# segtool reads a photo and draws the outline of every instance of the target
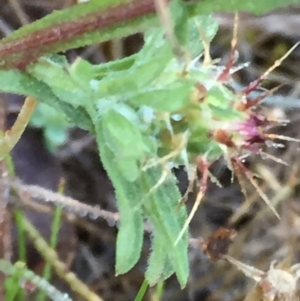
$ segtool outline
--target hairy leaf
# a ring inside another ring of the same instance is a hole
[[[143,203],[144,209],[156,232],[158,231],[165,244],[164,249],[160,251],[160,257],[163,256],[161,252],[165,252],[165,257],[169,257],[174,270],[181,286],[184,287],[187,281],[189,273],[188,255],[187,251],[188,245],[188,233],[186,233],[176,246],[174,244],[181,230],[186,218],[186,210],[183,206],[177,213],[175,209],[181,198],[181,196],[176,185],[176,181],[174,176],[170,176],[168,180],[156,187],[160,180],[162,175],[162,169],[158,167],[155,167],[148,170],[143,175],[143,183],[144,191],[148,191],[147,199]],[[151,276],[151,266],[149,266],[150,274]]]
[[[64,56],[56,56],[52,56],[40,58],[38,63],[31,66],[26,71],[37,79],[44,82],[46,84],[51,87],[52,92],[62,101],[71,105],[75,108],[82,107],[86,106],[82,100],[88,101],[92,101],[92,99],[88,99],[90,87],[81,82],[81,84],[72,77],[69,70],[70,66]],[[83,78],[85,74],[80,77]]]
[[[58,147],[65,143],[68,137],[68,130],[72,125],[67,120],[67,116],[63,113],[56,110],[49,106],[44,103],[39,103],[33,114],[31,118],[30,124],[31,126],[44,129],[44,135],[47,146],[51,151],[56,151]]]
[[[139,259],[142,247],[144,227],[141,209],[138,205],[143,195],[142,189],[138,180],[133,183],[129,182],[115,167],[114,161],[115,157],[114,155],[108,147],[103,132],[103,126],[100,121],[96,129],[98,145],[102,162],[114,186],[118,203],[118,207],[120,214],[120,227],[117,238],[116,257],[116,274],[120,274],[128,272],[136,263]]]
[[[153,247],[157,246],[160,248],[153,250],[155,257],[162,256],[166,260],[168,256],[172,263],[173,268],[166,264],[164,269],[160,272],[155,272],[156,276],[151,277],[153,281],[156,278],[160,280],[159,274],[164,275],[170,275],[172,269],[176,272],[178,279],[183,287],[186,283],[189,269],[188,266],[187,249],[188,245],[187,234],[175,248],[174,244],[175,240],[179,233],[186,217],[184,208],[181,209],[179,213],[175,213],[175,209],[180,197],[175,181],[170,181],[149,194],[141,207],[141,200],[145,198],[145,193],[151,189],[159,180],[161,173],[161,168],[144,172],[133,182],[129,182],[118,170],[114,162],[115,156],[107,146],[106,138],[103,134],[105,125],[100,122],[97,128],[97,139],[100,151],[101,158],[111,180],[116,190],[121,219],[120,229],[118,234],[117,247],[117,261],[116,266],[117,274],[127,272],[135,264],[138,259],[140,254],[143,234],[143,213],[142,208],[144,208],[146,213],[154,227],[155,231],[159,231],[161,240],[159,244],[168,242],[163,251],[165,254],[159,255],[161,251],[161,247],[156,243]],[[149,278],[152,273],[151,269],[157,269],[154,262],[151,261],[149,267]],[[129,247],[128,243],[128,237],[132,239]]]
[[[0,70],[0,91],[8,93],[13,93],[26,96],[29,95],[35,98],[39,101],[44,103],[62,112],[75,124],[92,132],[94,132],[94,127],[90,119],[85,110],[77,110],[69,104],[60,100],[52,91],[46,84],[38,80],[32,76],[23,72],[16,70]]]
[[[180,109],[189,102],[189,98],[191,89],[193,87],[193,83],[188,81],[178,81],[159,89],[148,88],[143,90],[130,98],[129,101],[133,106],[139,108],[142,106],[147,106],[152,108],[160,112],[173,112]]]
[[[148,260],[148,266],[146,271],[145,276],[150,286],[154,285],[167,279],[175,272],[174,267],[170,258],[170,254],[165,251],[166,245],[164,237],[160,232],[154,233],[152,243],[151,249],[152,249],[150,256]]]
[[[151,247],[152,251],[148,260],[148,267],[145,274],[147,280],[150,286],[151,286],[159,282],[164,280],[174,273],[174,267],[168,261],[168,255],[165,251],[166,244],[164,238],[160,233],[161,232],[154,231],[152,241],[152,245]]]
[[[173,57],[171,46],[166,43],[163,37],[163,31],[155,29],[148,32],[148,34],[145,39],[145,44],[142,50],[135,56],[135,60],[128,69],[109,73],[105,78],[101,76],[97,88],[99,96],[104,97],[112,95],[120,95],[126,98],[126,94],[135,92],[149,84],[158,76],[159,76]],[[101,75],[103,74],[100,67]],[[96,78],[97,80],[97,73]]]
[[[141,161],[148,150],[143,138],[142,134],[137,126],[129,119],[115,109],[110,109],[103,113],[101,118],[103,135],[107,147],[113,152],[115,167],[122,173],[125,178],[131,182],[135,180],[138,176],[138,162]]]

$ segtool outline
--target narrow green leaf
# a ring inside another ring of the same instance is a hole
[[[143,218],[141,210],[138,206],[143,194],[140,184],[138,180],[133,183],[129,182],[115,167],[114,161],[115,156],[107,146],[103,132],[103,126],[101,122],[99,122],[96,128],[96,136],[102,162],[114,186],[116,194],[119,212],[120,212],[120,226],[117,238],[116,255],[116,274],[120,274],[128,272],[136,263],[140,257],[142,247],[144,230]]]
[[[129,158],[142,159],[143,154],[148,150],[143,140],[142,134],[133,122],[122,114],[120,114],[116,109],[110,109],[103,113],[101,117],[103,125],[103,135],[107,145],[116,156],[120,156],[122,158]]]
[[[139,177],[140,171],[140,167],[136,159],[128,158],[123,158],[125,159],[119,158],[115,158],[114,162],[116,167],[126,179],[130,182],[134,182]]]
[[[108,62],[102,64],[96,65],[93,66],[94,71],[97,78],[99,80],[106,76],[110,73],[115,72],[127,70],[133,65],[137,56],[137,54],[133,54],[133,55],[117,60]]]
[[[206,14],[208,15],[201,15],[190,19],[189,23],[189,27],[188,38],[189,36],[188,45],[188,49],[192,57],[193,58],[199,55],[203,49],[204,47],[203,42],[203,38],[200,31],[204,34],[206,39],[208,43],[212,41],[216,34],[218,29],[218,24],[216,20],[214,19],[212,15]]]
[[[167,279],[174,274],[174,265],[173,267],[172,260],[171,261],[170,257],[169,255],[166,259],[162,275],[161,274],[161,279],[159,283],[160,283],[165,280]]]
[[[109,73],[106,77],[101,77],[99,81],[97,88],[99,97],[105,97],[115,95],[121,95],[126,99],[126,94],[131,93],[131,94],[150,84],[159,76],[169,63],[173,57],[172,49],[166,42],[163,36],[163,31],[160,29],[154,29],[147,32],[145,39],[145,44],[141,51],[135,56],[135,60],[132,64],[129,69]],[[100,71],[101,76],[104,74]],[[97,80],[97,73],[96,78]]]
[[[131,184],[123,175],[118,172],[114,163],[115,156],[107,146],[103,131],[104,123],[99,122],[97,128],[97,139],[100,151],[102,161],[115,187],[121,219],[120,229],[118,234],[117,245],[116,268],[117,274],[128,272],[137,261],[140,255],[143,236],[143,220],[140,202],[148,191],[158,182],[160,173],[151,171],[143,172],[141,177],[139,177]],[[170,257],[173,267],[182,286],[186,284],[189,269],[188,265],[187,250],[188,245],[187,234],[175,248],[174,243],[180,231],[186,217],[184,208],[181,209],[179,213],[175,213],[175,209],[180,197],[175,181],[170,181],[156,191],[150,194],[145,203],[145,210],[156,231],[161,232],[161,238],[165,245],[164,252]],[[170,264],[167,271],[163,270],[161,275],[170,275]],[[127,237],[131,237],[131,242],[129,246]],[[149,268],[151,273],[152,266]]]
[[[188,18],[189,18],[185,3],[181,0],[172,0],[170,4],[170,14],[172,18],[172,20],[174,24],[174,32],[176,39],[177,37],[177,42],[179,42],[180,46],[186,46],[188,42]]]
[[[102,113],[101,118],[103,126],[102,127],[103,135],[107,147],[113,152],[115,167],[122,173],[125,178],[131,182],[135,181],[139,174],[139,167],[138,163],[144,159],[145,154],[149,151],[144,141],[141,131],[134,122],[121,113],[117,108],[113,110],[113,108]]]
[[[164,240],[164,236],[159,235],[161,233],[156,230],[155,229],[153,235],[152,233],[151,248],[152,250],[150,256],[148,260],[148,265],[147,269],[145,273],[145,276],[150,286],[154,285],[162,280],[161,277],[163,273],[167,256],[167,252],[164,250],[166,249]],[[173,269],[171,274],[175,273],[174,272],[174,269]]]
[[[207,94],[205,100],[205,104],[201,104],[201,108],[204,113],[210,111],[211,119],[212,117],[216,118],[220,118],[224,121],[226,120],[230,121],[234,121],[236,119],[241,120],[241,118],[245,113],[233,108],[231,103],[238,97],[227,88],[221,85],[216,85],[210,89]]]
[[[51,106],[57,110],[63,112],[67,117],[72,122],[79,126],[92,132],[94,127],[90,119],[85,110],[77,110],[71,105],[67,103],[60,100],[52,91],[46,84],[38,80],[32,76],[23,72],[16,70],[0,70],[0,91],[8,93],[13,93],[26,96],[31,96],[35,98],[39,101]]]
[[[92,102],[92,99],[86,99],[89,95],[90,89],[89,85],[85,85],[84,86],[85,82],[80,83],[79,79],[76,81],[70,74],[70,66],[65,57],[56,55],[52,55],[50,56],[46,56],[39,59],[38,63],[34,64],[27,68],[27,72],[38,80],[43,82],[50,87],[53,93],[60,99],[64,102],[69,104],[76,108],[86,106],[84,100]],[[83,74],[81,78],[85,77]]]
[[[73,81],[74,82],[78,84],[83,90],[86,90],[86,87],[90,87],[91,86],[91,82],[95,77],[95,70],[93,65],[87,61],[81,58],[77,58],[73,64],[69,67],[68,66],[68,71],[70,76]],[[104,66],[107,64],[101,64]]]
[[[129,103],[138,108],[142,106],[147,106],[152,108],[160,112],[173,112],[178,110],[182,108],[189,103],[191,90],[193,86],[192,82],[181,80],[183,81],[178,81],[159,89],[147,88],[129,98]]]
[[[181,197],[177,187],[175,177],[171,177],[167,180],[148,195],[147,200],[143,203],[144,209],[156,232],[161,233],[160,238],[163,239],[165,246],[164,250],[169,258],[175,271],[179,282],[183,288],[186,284],[189,274],[188,253],[188,233],[186,232],[181,241],[175,246],[174,245],[177,237],[181,230],[186,218],[186,210],[183,206],[178,212],[174,211]],[[147,170],[147,173],[142,173],[144,191],[150,191],[160,181],[162,172],[160,168],[156,167]],[[151,271],[152,267],[150,266],[147,268]]]
[[[49,150],[55,152],[59,146],[66,142],[68,135],[68,131],[74,124],[69,123],[65,114],[56,110],[50,106],[44,103],[39,102],[32,116],[29,124],[34,127],[44,129],[44,134],[45,142]]]
[[[173,266],[170,262],[168,258],[168,252],[166,249],[166,244],[164,236],[160,232],[156,231],[153,234],[151,250],[152,249],[148,262],[148,266],[146,271],[145,276],[150,285],[151,286],[163,281],[171,276],[175,271]]]

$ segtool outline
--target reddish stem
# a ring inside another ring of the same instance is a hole
[[[202,158],[198,158],[198,162],[197,163],[198,169],[202,174],[201,184],[200,191],[204,194],[206,192],[208,183],[208,179],[209,173],[208,174],[209,164],[205,159],[201,157]]]
[[[230,58],[225,67],[225,69],[219,76],[217,80],[221,82],[225,82],[228,81],[230,74],[230,72],[234,64],[234,57],[237,46],[236,45],[231,49],[230,54]]]
[[[88,14],[76,20],[62,22],[62,23],[53,25],[43,29],[38,30],[23,37],[0,44],[0,57],[2,62],[4,62],[1,66],[2,69],[16,68],[23,69],[39,57],[51,52],[58,52],[67,50],[66,44],[70,43],[71,41],[79,38],[85,34],[91,33],[106,28],[117,25],[123,22],[137,18],[155,12],[155,8],[154,1],[150,0],[132,0],[131,2],[115,6],[104,10],[102,9]]]

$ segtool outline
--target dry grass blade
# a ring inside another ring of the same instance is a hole
[[[176,212],[178,212],[178,211],[182,205],[186,202],[190,193],[193,192],[195,184],[195,182],[197,179],[197,168],[196,166],[192,166],[189,168],[187,168],[188,180],[188,186],[181,200],[177,206],[176,207]]]
[[[207,185],[209,174],[209,165],[204,158],[200,158],[198,163],[198,167],[202,172],[201,186],[197,195],[196,200],[188,217],[184,224],[182,229],[179,234],[174,244],[176,246],[186,231],[191,221],[200,205],[201,201],[205,195],[207,189]]]
[[[266,134],[266,137],[270,139],[278,139],[286,141],[296,142],[300,142],[300,139],[298,139],[291,137],[281,135],[273,134]]]
[[[283,165],[288,166],[288,163],[277,157],[262,151],[259,152],[262,158],[264,159],[268,159],[273,160],[273,161]]]
[[[232,161],[235,166],[235,170],[237,170],[239,169],[244,172],[244,173],[246,177],[250,182],[256,190],[260,196],[266,204],[271,210],[278,219],[280,220],[280,216],[276,209],[267,196],[260,187],[256,180],[254,178],[254,174],[243,165],[243,163],[238,160],[233,160],[235,161]]]
[[[23,216],[23,226],[25,230],[33,241],[35,246],[40,253],[53,267],[57,274],[69,284],[73,291],[77,293],[83,298],[88,301],[105,301],[101,297],[97,295],[90,290],[87,285],[80,281],[74,273],[68,271],[68,270],[64,263],[60,261],[56,252],[52,249],[51,249],[47,243],[40,234],[28,220]]]
[[[240,270],[247,276],[253,279],[257,282],[259,282],[264,275],[265,273],[262,271],[254,267],[243,263],[239,261],[228,255],[224,255],[224,259],[225,259],[235,266]]]
[[[174,34],[174,27],[172,19],[168,9],[168,2],[170,1],[164,0],[154,0],[157,12],[163,27],[165,31],[166,36],[169,42],[172,47],[175,54],[179,57],[181,57],[183,52]]]
[[[28,17],[25,12],[24,12],[20,3],[19,4],[19,0],[9,0],[9,2],[15,13],[19,20],[22,25],[25,25],[30,23],[30,21]]]
[[[200,205],[202,198],[203,200],[204,194],[202,191],[199,191],[195,202],[189,215],[187,219],[174,244],[176,246],[183,236],[187,229],[191,221]]]
[[[3,138],[1,139],[0,140],[0,160],[1,160],[9,153],[19,140],[25,129],[27,125],[36,106],[36,101],[35,99],[31,97],[27,97],[15,122],[11,129],[6,131]]]

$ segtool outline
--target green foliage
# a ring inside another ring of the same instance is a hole
[[[22,278],[22,273],[20,269],[16,269],[16,272],[6,279],[5,283],[6,297],[5,295],[6,301],[12,301],[17,299],[18,298],[18,294],[20,294],[20,288],[19,284]]]
[[[151,193],[149,193],[159,182],[162,176],[160,168],[152,168],[142,175],[142,181],[144,185],[143,191],[148,191],[147,200],[143,201],[144,210],[153,226],[153,234],[155,238],[153,245],[152,255],[150,257],[148,270],[146,274],[148,280],[151,285],[155,284],[169,277],[175,271],[181,286],[185,286],[188,276],[188,259],[186,250],[188,246],[188,237],[187,232],[178,245],[175,246],[174,243],[184,224],[186,217],[185,207],[182,207],[178,212],[174,212],[181,198],[173,176],[168,179]]]
[[[155,12],[155,6],[154,1],[150,0],[143,1],[135,0],[90,0],[90,1],[76,5],[70,8],[54,12],[50,15],[24,27],[2,40],[0,44],[0,67],[7,69],[17,67],[24,67],[36,60],[40,56],[51,53],[55,53],[69,49],[99,43],[110,39],[127,36],[134,33],[146,30],[150,26],[159,24]],[[185,45],[186,36],[183,29],[186,29],[185,20],[190,17],[224,11],[230,12],[239,10],[252,12],[258,14],[277,8],[298,3],[298,0],[261,0],[246,1],[230,0],[225,2],[221,0],[203,1],[194,1],[172,0],[170,5],[173,9],[173,16],[175,23],[173,29],[178,40]]]
[[[170,45],[163,39],[163,31],[159,29],[153,29],[147,33],[143,49],[131,59],[129,67],[124,61],[128,63],[129,58],[107,66],[93,66],[81,59],[70,66],[62,56],[50,56],[41,58],[39,62],[27,68],[27,73],[37,81],[41,81],[63,104],[68,104],[73,108],[74,112],[83,111],[87,112],[94,127],[100,151],[101,159],[115,187],[121,219],[121,224],[117,241],[116,274],[127,272],[139,260],[143,239],[143,217],[149,219],[154,228],[153,250],[149,260],[149,266],[146,274],[149,278],[149,282],[153,284],[168,277],[175,272],[182,286],[186,283],[188,275],[188,263],[187,252],[188,244],[187,233],[176,247],[174,243],[184,223],[186,214],[184,206],[177,214],[174,210],[181,198],[173,176],[153,189],[160,181],[163,169],[157,166],[154,175],[152,169],[142,170],[143,162],[149,158],[156,159],[159,144],[155,132],[160,130],[166,124],[158,120],[151,124],[143,122],[138,114],[141,107],[146,106],[154,112],[173,112],[186,106],[189,102],[189,95],[195,79],[179,79],[176,74],[180,71],[182,64],[174,59]],[[204,48],[198,35],[197,39],[198,53]],[[194,40],[197,30],[192,20],[193,28],[191,36]],[[158,272],[155,258],[163,263]],[[167,83],[163,72],[171,74]],[[168,247],[161,248],[161,243],[168,241]],[[128,246],[128,237],[132,238],[132,243]],[[108,71],[111,65],[114,72]],[[51,123],[46,121],[49,130]],[[72,115],[68,114],[69,119],[73,120]],[[212,27],[216,29],[216,25],[212,22]],[[49,113],[46,119],[52,118]],[[195,45],[193,51],[197,51]],[[33,121],[37,122],[35,117]]]
[[[294,5],[299,4],[299,0],[267,0],[261,1],[259,0],[249,1],[229,0],[225,2],[220,0],[214,0],[210,1],[204,1],[206,2],[195,6],[191,5],[190,8],[193,12],[193,14],[205,14],[215,12],[225,12],[240,11],[244,11],[251,12],[255,14],[262,14],[278,8],[283,7],[290,5]]]
[[[28,73],[15,70],[0,70],[0,80],[1,84],[0,88],[2,92],[19,94],[20,95],[29,95],[50,106],[56,110],[64,113],[70,120],[70,121],[79,126],[88,130],[93,131],[93,126],[90,119],[87,114],[84,110],[76,110],[73,106],[66,102],[61,101],[53,92],[50,87],[41,81],[32,76]]]
[[[173,0],[170,6],[175,44],[170,43],[162,28],[156,27],[146,30],[144,46],[140,52],[130,57],[114,62],[94,66],[81,58],[70,65],[64,56],[54,54],[41,56],[45,54],[94,43],[129,34],[156,22],[157,18],[151,9],[153,1],[144,1],[150,7],[147,12],[113,24],[104,22],[99,28],[84,27],[83,22],[95,20],[103,13],[103,20],[109,19],[110,12],[121,7],[122,12],[133,12],[142,1],[132,1],[124,6],[117,5],[127,2],[119,0],[109,1],[92,1],[55,13],[20,30],[0,42],[0,54],[3,68],[21,65],[25,70],[0,70],[0,90],[34,97],[67,117],[68,121],[95,134],[103,164],[115,188],[120,216],[120,227],[117,239],[116,262],[116,274],[127,273],[139,259],[143,243],[144,219],[148,220],[153,230],[151,254],[149,258],[146,279],[152,286],[175,273],[181,286],[185,286],[189,275],[188,254],[188,231],[184,232],[180,240],[175,244],[187,219],[186,208],[176,209],[181,199],[171,168],[184,165],[188,172],[199,158],[212,162],[228,152],[228,147],[211,137],[211,133],[221,128],[230,129],[234,142],[244,138],[237,129],[238,125],[247,121],[249,114],[238,110],[233,104],[240,102],[239,96],[231,92],[225,84],[217,78],[223,69],[208,65],[202,65],[198,60],[204,47],[200,32],[204,32],[207,42],[213,38],[218,27],[209,15],[198,15],[221,10],[231,11],[241,9],[257,12],[298,1],[216,1],[189,1]],[[32,122],[40,126],[44,124],[50,138],[57,134],[60,142],[67,124],[65,118],[53,119],[50,114],[41,120],[36,115]],[[32,64],[25,46],[37,36],[42,37],[34,55],[39,59]],[[46,39],[50,29],[56,33],[52,42]],[[7,53],[8,48],[15,49],[18,53]],[[68,28],[73,35],[63,35]],[[51,43],[49,47],[43,46],[43,42]],[[203,87],[206,93],[202,93],[199,84]],[[22,42],[24,47],[18,48]]]
[[[105,143],[105,140],[102,133],[102,128],[100,125],[97,132],[97,138],[102,162],[104,165],[110,178],[113,182],[117,198],[120,215],[120,228],[118,234],[117,241],[116,270],[117,274],[124,273],[131,269],[134,264],[136,263],[140,256],[143,240],[143,234],[144,230],[142,210],[139,206],[139,202],[143,196],[143,192],[137,179],[134,183],[130,182],[121,174],[116,169],[114,165],[114,155]]]
[[[144,280],[141,287],[140,287],[139,291],[134,300],[135,301],[142,301],[146,293],[148,286],[148,285],[147,281]]]
[[[62,207],[58,205],[57,204],[54,214],[51,230],[51,235],[49,245],[53,250],[55,250],[57,245],[59,233],[59,231],[61,224]],[[48,261],[45,266],[44,269],[43,273],[43,277],[46,281],[50,281],[52,273],[51,266],[50,262]],[[37,301],[42,301],[46,300],[46,294],[42,291],[41,290],[39,294],[37,297]],[[59,190],[62,190],[58,192],[63,192],[63,185],[59,185],[61,186]]]
[[[34,127],[44,129],[44,135],[48,149],[55,152],[59,146],[66,142],[68,135],[68,130],[72,125],[67,121],[68,119],[64,113],[56,110],[48,105],[44,103],[40,103],[37,107],[31,119],[30,125]]]
[[[6,291],[9,292],[9,297],[7,297],[7,300],[14,300],[15,295],[13,295],[18,287],[20,281],[27,281],[34,285],[38,288],[45,292],[45,293],[51,300],[56,301],[73,301],[67,294],[62,293],[59,291],[44,279],[35,274],[31,271],[27,269],[22,263],[18,262],[14,265],[7,261],[0,258],[0,271],[4,273],[9,276],[10,276],[7,280],[5,284]]]

